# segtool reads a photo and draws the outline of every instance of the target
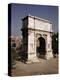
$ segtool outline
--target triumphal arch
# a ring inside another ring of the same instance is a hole
[[[47,20],[34,16],[29,15],[25,17],[22,19],[22,28],[23,42],[23,47],[22,45],[23,52],[23,56],[26,56],[24,57],[28,60],[26,61],[38,62],[39,60],[39,58],[50,59],[52,56],[53,58],[52,49],[52,38],[51,37],[53,32],[52,27],[52,23],[48,20]]]

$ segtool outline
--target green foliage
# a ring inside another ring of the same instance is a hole
[[[52,44],[53,54],[57,54],[56,53],[58,54],[58,33],[54,33],[52,36]]]

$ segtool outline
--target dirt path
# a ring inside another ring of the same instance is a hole
[[[12,76],[22,76],[35,75],[48,74],[57,74],[58,72],[58,59],[57,58],[53,58],[49,60],[40,59],[40,62],[37,63],[25,64],[21,62],[17,61],[16,66],[16,68],[14,69],[12,69]]]

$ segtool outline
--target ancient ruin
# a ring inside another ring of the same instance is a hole
[[[48,20],[47,20],[37,17],[29,15],[25,17],[22,19],[22,28],[23,42],[23,53],[27,60],[27,61],[38,62],[39,60],[39,58],[51,59],[49,58],[53,57],[52,50],[52,38],[51,37],[53,32],[52,27],[52,23]]]

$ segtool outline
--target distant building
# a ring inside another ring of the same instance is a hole
[[[12,36],[10,37],[11,41],[11,47],[14,48],[18,48],[22,43],[22,38],[18,36]]]

